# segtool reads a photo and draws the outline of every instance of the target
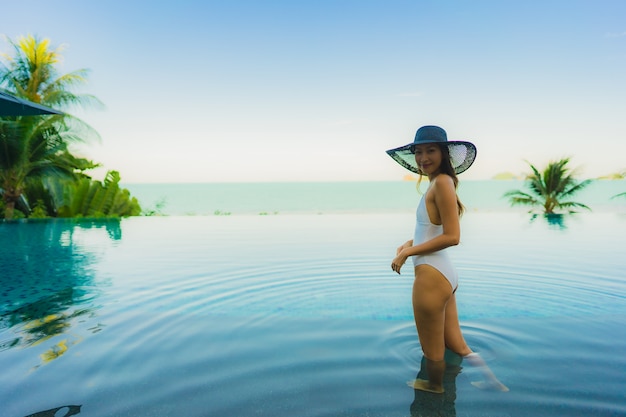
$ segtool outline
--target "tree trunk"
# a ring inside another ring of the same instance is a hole
[[[4,216],[5,220],[11,220],[13,217],[15,205],[15,201],[5,201],[5,211]]]
[[[22,189],[18,189],[9,186],[4,189],[4,193],[3,198],[5,205],[5,210],[4,217],[7,221],[13,219],[16,202],[18,201],[22,193]]]

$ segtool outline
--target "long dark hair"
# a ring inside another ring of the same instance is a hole
[[[440,165],[439,172],[447,175],[451,177],[453,181],[456,190],[458,186],[459,181],[453,166],[452,165],[449,151],[449,147],[445,144],[441,143],[437,143],[437,144],[441,151],[442,156],[442,160]],[[461,202],[457,194],[456,198],[459,216],[460,216],[464,213],[465,209],[464,205]],[[420,176],[417,185],[418,189],[422,179],[422,177],[424,174],[420,172]]]

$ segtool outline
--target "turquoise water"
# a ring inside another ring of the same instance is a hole
[[[252,214],[325,213],[350,212],[392,212],[413,211],[420,197],[417,191],[415,182],[345,182],[323,183],[210,183],[188,184],[126,184],[132,195],[138,197],[143,209],[155,209],[158,203],[162,203],[161,213],[172,215]],[[524,189],[524,181],[461,181],[459,188],[460,198],[469,210],[511,211],[508,201],[502,197],[505,192],[517,189]],[[586,204],[594,211],[626,211],[626,198],[610,199],[615,195],[626,191],[626,181],[595,181],[572,199]],[[420,186],[425,191],[426,182]],[[528,209],[516,208],[517,212]]]
[[[397,246],[412,234],[413,210],[383,212],[283,213],[279,215],[181,216],[131,218],[116,222],[84,222],[52,221],[0,224],[0,370],[0,405],[3,416],[25,416],[48,410],[60,410],[39,415],[134,416],[613,416],[626,415],[623,388],[626,384],[626,289],[624,247],[626,212],[607,210],[555,219],[535,218],[521,211],[471,210],[463,217],[462,244],[450,250],[461,275],[457,295],[463,330],[470,345],[481,354],[511,392],[480,391],[471,384],[477,373],[452,355],[448,359],[445,395],[439,396],[409,389],[404,383],[419,373],[422,357],[411,314],[410,295],[412,280],[409,267],[399,277],[388,268]]]

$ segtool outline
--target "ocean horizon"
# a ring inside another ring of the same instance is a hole
[[[163,183],[135,183],[121,184],[139,201],[143,211],[161,215],[184,216],[258,214],[262,215],[293,214],[368,213],[388,213],[414,211],[428,183],[424,181],[417,190],[415,181],[359,181],[353,182],[303,182]],[[503,195],[508,191],[518,189],[527,190],[524,180],[466,180],[459,183],[458,194],[468,212],[475,211],[529,211],[529,207],[512,207]],[[585,204],[594,212],[626,212],[626,198],[613,196],[626,192],[626,180],[596,180],[570,199]]]

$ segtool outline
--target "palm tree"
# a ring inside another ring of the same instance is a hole
[[[21,37],[16,41],[8,39],[15,51],[14,57],[3,54],[8,65],[0,64],[0,84],[6,85],[8,91],[22,98],[54,108],[66,108],[70,106],[78,106],[82,107],[91,104],[102,105],[98,99],[91,95],[73,93],[71,89],[86,82],[90,70],[82,69],[65,74],[57,74],[56,65],[62,60],[63,46],[52,50],[49,39],[41,39],[31,35]],[[68,119],[75,119],[69,115]]]
[[[73,157],[68,148],[71,143],[85,141],[91,138],[99,138],[94,129],[81,120],[68,114],[48,116],[29,116],[7,117],[0,123],[0,187],[3,191],[3,198],[5,206],[5,218],[11,219],[14,212],[15,204],[22,199],[26,185],[46,177],[69,177],[81,168],[77,158]],[[71,106],[83,106],[101,103],[92,95],[81,95],[71,92],[72,88],[85,82],[88,71],[84,69],[58,76],[55,65],[60,61],[62,48],[52,50],[48,39],[41,40],[30,35],[9,43],[16,49],[13,57],[5,55],[7,64],[0,63],[0,86],[5,86],[8,91],[18,96],[40,104],[62,109]]]
[[[68,178],[73,176],[74,166],[67,150],[67,146],[56,132],[54,128],[42,126],[49,123],[39,118],[39,123],[35,124],[20,123],[19,121],[0,121],[0,186],[3,191],[3,198],[5,211],[4,218],[12,220],[16,204],[22,199],[25,188],[30,184],[47,176],[59,176]]]
[[[570,160],[569,158],[564,158],[560,160],[549,162],[546,168],[540,173],[536,167],[529,163],[532,173],[527,175],[526,180],[530,193],[519,190],[513,190],[504,194],[504,197],[508,197],[512,206],[518,205],[541,206],[545,214],[554,214],[555,210],[566,209],[570,212],[574,212],[573,208],[582,208],[592,210],[587,206],[578,202],[566,200],[585,187],[592,181],[590,179],[579,182],[575,180],[573,176],[575,171],[567,167]]]

